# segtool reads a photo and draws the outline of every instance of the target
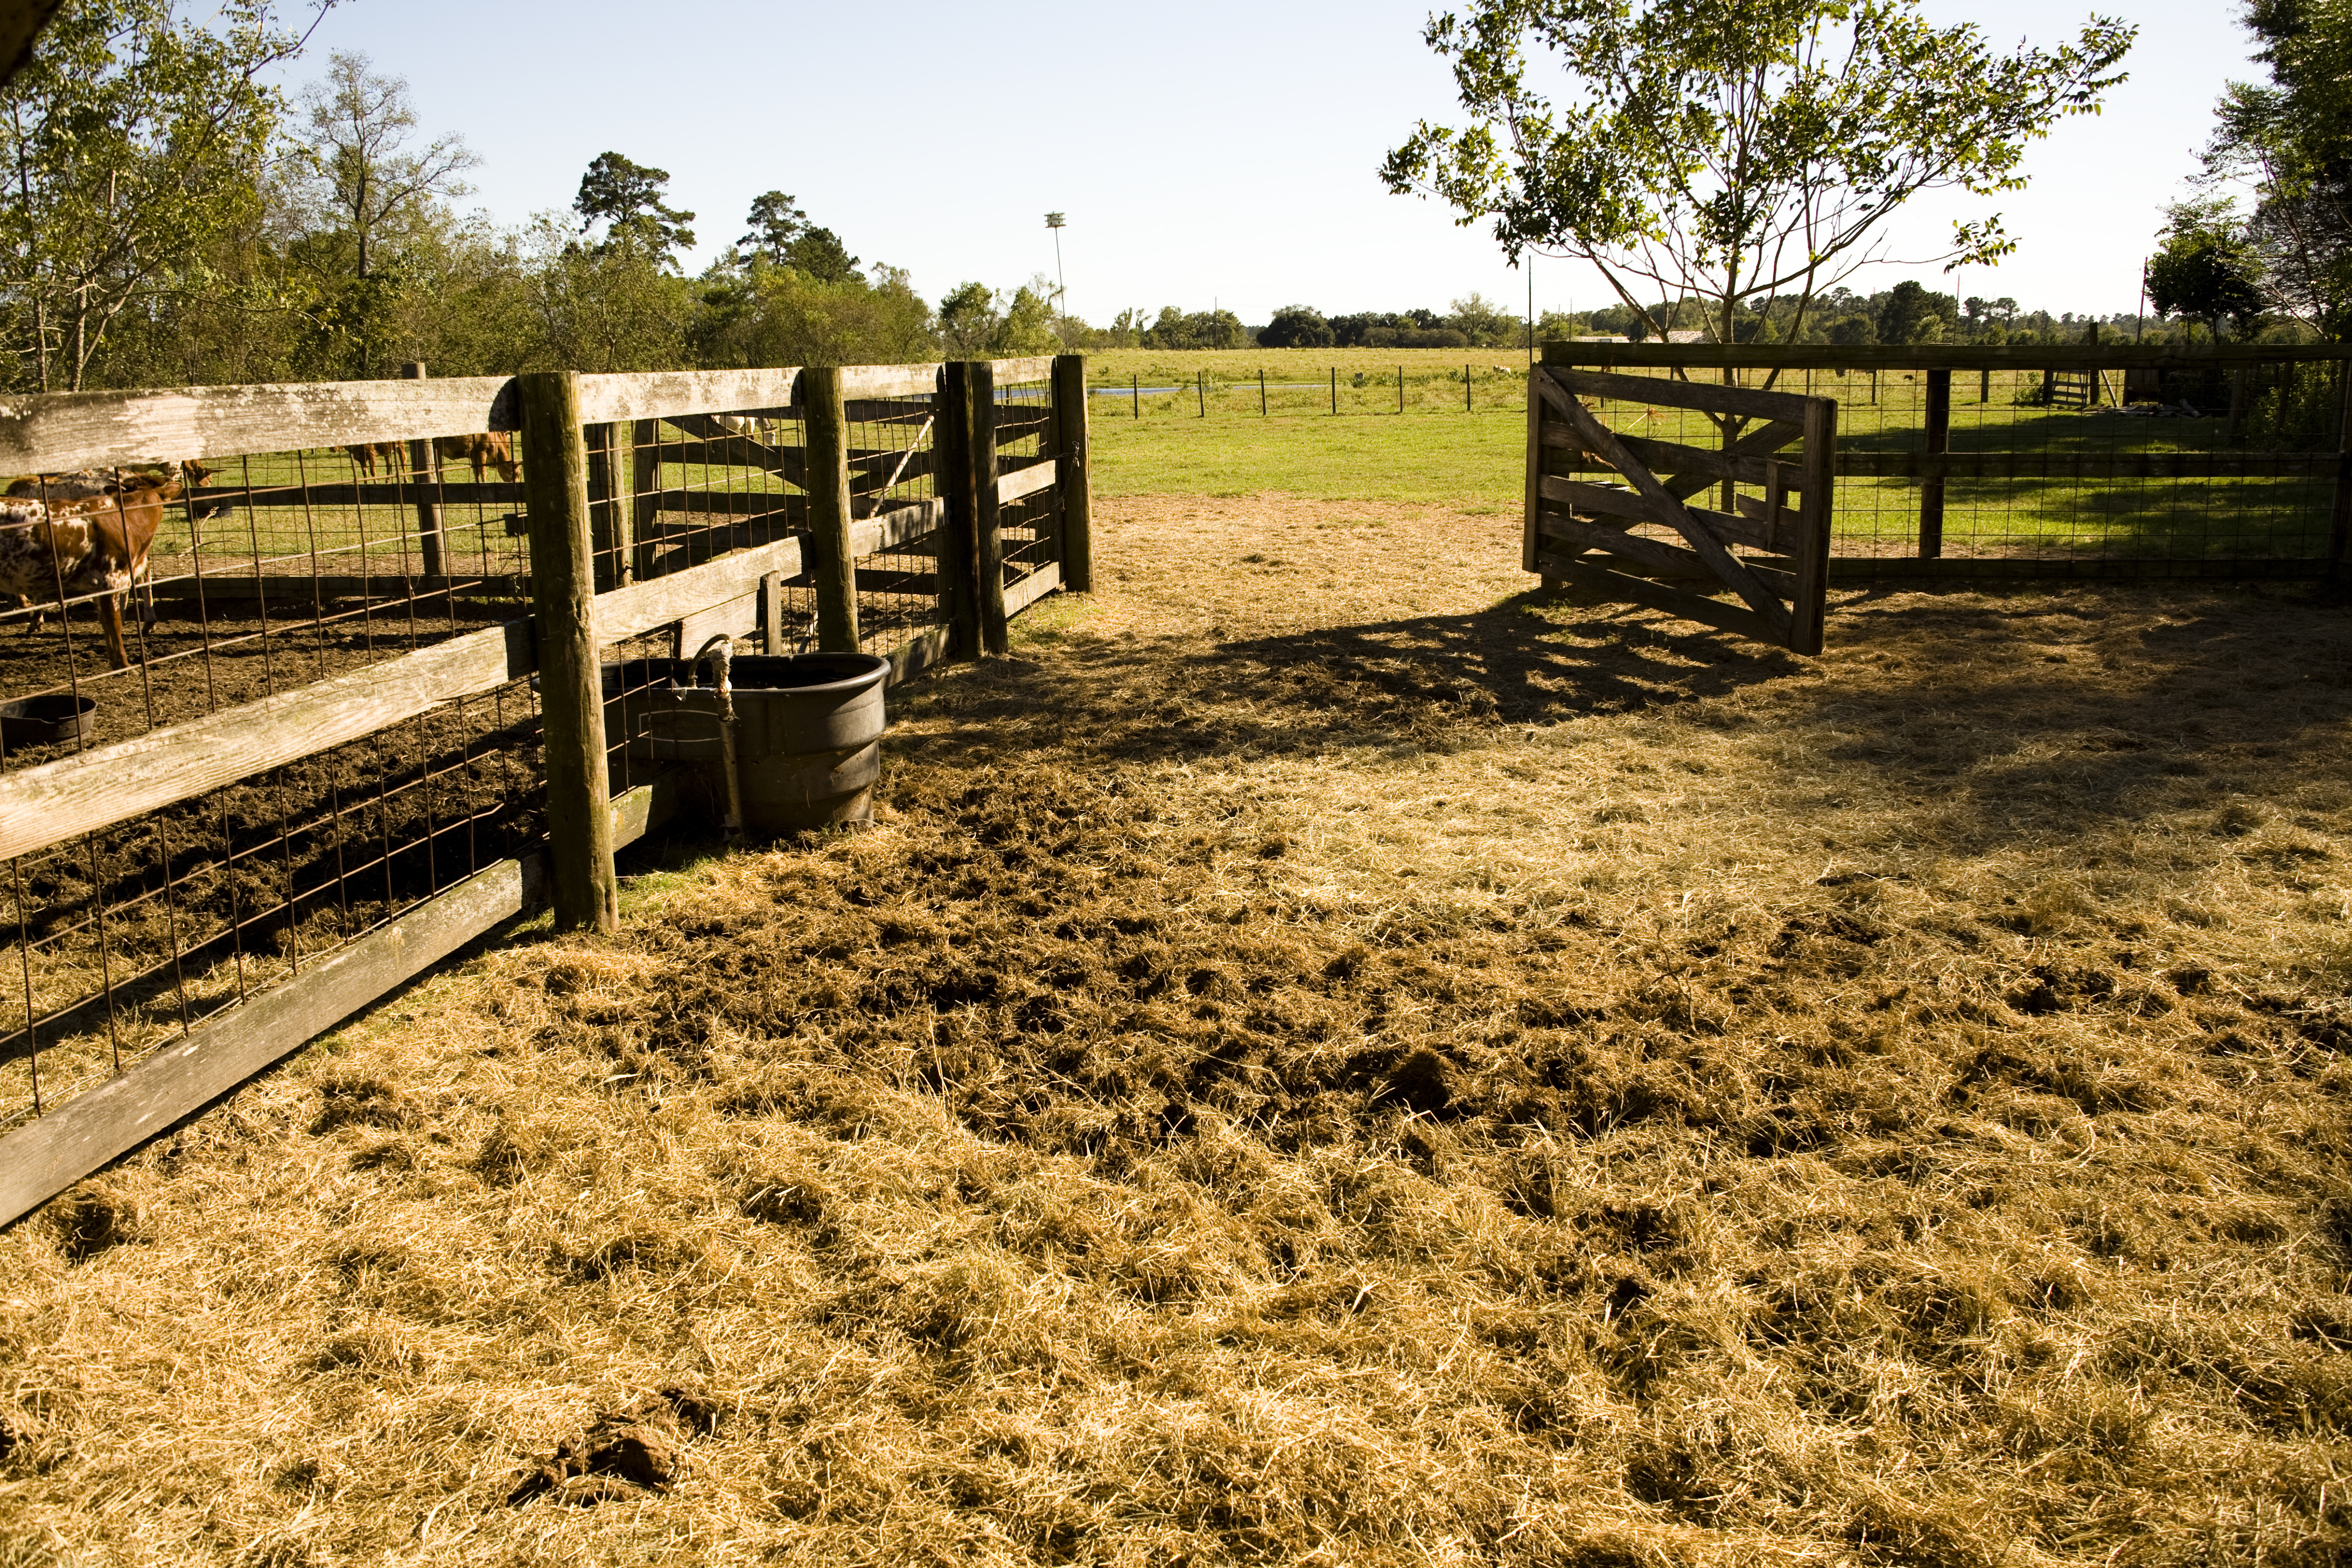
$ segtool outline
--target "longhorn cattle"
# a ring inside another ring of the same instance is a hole
[[[93,595],[113,668],[126,668],[131,662],[123,634],[122,602],[129,590],[146,575],[148,552],[160,526],[163,504],[180,492],[179,476],[127,476],[112,489],[91,493],[59,495],[59,491],[86,488],[88,475],[65,475],[12,484],[10,496],[0,500],[0,589],[29,605],[62,604]],[[13,492],[28,482],[49,493],[50,500]],[[156,481],[138,485],[140,477]]]

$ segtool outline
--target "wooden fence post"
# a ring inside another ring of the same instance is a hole
[[[850,433],[840,368],[812,365],[801,372],[800,391],[805,457],[809,551],[806,567],[812,576],[817,610],[818,648],[827,652],[858,652],[859,645],[854,559],[850,540],[852,504],[848,464]]]
[[[1091,546],[1089,455],[1089,412],[1085,382],[1085,355],[1063,354],[1055,359],[1051,384],[1056,429],[1057,485],[1060,513],[1062,585],[1066,593],[1091,592]]]
[[[1010,647],[1003,589],[1003,571],[998,490],[997,417],[992,362],[973,362],[970,382],[970,453],[975,512],[974,582],[981,650],[989,657],[1005,657]]]
[[[1950,446],[1951,370],[1931,368],[1927,374],[1925,420],[1926,451],[1929,454],[1948,453]],[[1917,554],[1925,560],[1942,556],[1946,481],[1939,474],[1923,479],[1921,485]]]
[[[535,637],[537,645],[545,761],[549,855],[556,926],[609,932],[617,928],[617,891],[609,792],[587,486],[587,455],[580,418],[577,374],[569,372],[530,373],[518,377]]]
[[[2352,358],[2337,361],[2339,411],[2339,444],[2336,483],[2334,490],[2329,552],[2331,580],[2340,585],[2352,579]]]
[[[938,430],[946,440],[938,476],[948,511],[941,566],[957,646],[967,657],[1001,656],[1007,648],[997,504],[992,366],[989,362],[950,362],[943,367]]]
[[[437,495],[439,476],[432,441],[428,439],[413,439],[406,443],[408,468],[420,497],[415,509],[423,575],[432,579],[444,576],[446,565],[443,548],[442,510],[436,500],[422,499],[428,495]],[[399,367],[402,378],[421,380],[428,374],[423,362],[408,362]]]

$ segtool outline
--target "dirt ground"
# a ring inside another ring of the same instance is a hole
[[[623,934],[609,942],[517,930],[0,1237],[0,1563],[2334,1563],[2352,1553],[2352,628],[2343,605],[2292,591],[2143,589],[1838,595],[1826,658],[1802,661],[1647,613],[1527,595],[1509,515],[1265,498],[1106,501],[1098,594],[1034,610],[1005,662],[952,669],[903,692],[874,829],[709,859],[687,844],[634,868]]]

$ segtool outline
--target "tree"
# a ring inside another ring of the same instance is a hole
[[[2254,57],[2269,68],[2268,83],[2231,83],[2218,107],[2216,132],[2205,153],[2205,181],[2210,190],[2243,181],[2254,185],[2254,205],[2241,232],[2259,260],[2279,306],[2334,336],[2352,335],[2352,9],[2337,0],[2249,0],[2242,20],[2259,43]]]
[[[1947,327],[1954,321],[1957,308],[1951,295],[1932,292],[1913,279],[1897,283],[1877,308],[1875,323],[1877,341],[1894,345],[1938,342],[1944,338]]]
[[[1444,324],[1463,333],[1468,344],[1483,347],[1509,347],[1521,343],[1526,328],[1522,319],[1475,291],[1465,299],[1453,300]]]
[[[1153,323],[1143,334],[1145,347],[1162,349],[1234,349],[1248,345],[1246,328],[1232,311],[1220,309],[1206,312],[1185,312],[1171,305],[1162,308]]]
[[[1320,312],[1303,305],[1290,305],[1276,310],[1266,326],[1258,332],[1257,341],[1259,346],[1272,348],[1333,346],[1336,336],[1330,324]]]
[[[2022,187],[2022,150],[2064,115],[2095,111],[2137,29],[2094,16],[2073,46],[1995,55],[1974,23],[1937,28],[1918,15],[1918,0],[1469,0],[1467,12],[1433,17],[1423,39],[1452,65],[1468,129],[1420,125],[1382,167],[1391,191],[1438,195],[1467,224],[1489,217],[1507,258],[1534,247],[1589,261],[1656,334],[1679,323],[1650,315],[1636,296],[1656,284],[1668,299],[1697,298],[1729,341],[1741,306],[1758,295],[1794,294],[1790,331],[1802,331],[1805,303],[1818,291],[1884,255],[1878,227],[1913,195],[1951,187],[1981,196]],[[1982,267],[2014,247],[1995,216],[1957,226],[1939,260]],[[1531,52],[1552,55],[1568,79],[1559,100],[1534,83]]]
[[[2236,321],[2242,332],[2251,331],[2265,303],[2260,258],[2228,201],[2185,203],[2171,208],[2158,250],[2147,266],[2146,279],[2148,300],[2161,318],[2178,315],[2206,322],[2218,342],[2221,319]]]
[[[321,220],[343,243],[312,244],[301,247],[319,268],[320,302],[310,313],[321,332],[348,343],[352,374],[365,375],[377,366],[384,321],[394,309],[402,279],[381,277],[386,239],[416,231],[430,203],[467,192],[458,175],[479,162],[457,135],[443,135],[418,151],[407,150],[417,127],[405,80],[374,74],[364,54],[334,52],[326,79],[305,89],[299,100],[306,121],[289,159],[298,203],[308,218]]]
[[[829,228],[808,226],[787,245],[783,253],[784,263],[823,282],[840,282],[859,279],[859,258],[849,254],[837,236]]]
[[[467,192],[458,174],[480,162],[456,133],[439,137],[416,153],[405,150],[417,126],[405,79],[373,74],[366,55],[335,51],[326,79],[305,89],[300,100],[308,125],[295,155],[312,185],[313,198],[348,229],[356,248],[355,273],[362,279],[371,275],[378,236],[390,224],[434,198],[460,196]]]
[[[251,224],[259,207],[261,168],[283,104],[262,75],[298,53],[308,37],[278,27],[268,0],[228,0],[217,10],[217,32],[180,18],[174,0],[72,0],[38,41],[30,65],[0,90],[0,147],[6,189],[0,191],[0,247],[5,250],[11,345],[41,389],[80,387],[110,327],[126,309],[173,284],[201,285],[181,275],[226,235]]]
[[[787,247],[807,226],[806,217],[792,195],[772,189],[753,199],[748,216],[750,231],[738,241],[738,247],[749,252],[765,257],[771,262],[782,265]]]
[[[665,171],[638,163],[609,150],[596,158],[584,174],[573,204],[583,234],[600,221],[606,225],[606,247],[634,247],[665,264],[671,262],[673,250],[693,248],[697,239],[688,226],[697,215],[668,207],[661,199],[671,176]]]

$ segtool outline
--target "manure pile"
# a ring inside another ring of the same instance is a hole
[[[1048,609],[1003,667],[957,671],[908,693],[874,830],[646,871],[614,942],[525,934],[400,999],[0,1239],[0,1562],[1792,1563],[2337,1563],[2352,1551],[2352,639],[2341,608],[2287,595],[2168,592],[1853,596],[1818,665],[1605,607],[1514,602],[1508,519],[1261,500],[1119,502],[1116,576],[1093,605]]]

